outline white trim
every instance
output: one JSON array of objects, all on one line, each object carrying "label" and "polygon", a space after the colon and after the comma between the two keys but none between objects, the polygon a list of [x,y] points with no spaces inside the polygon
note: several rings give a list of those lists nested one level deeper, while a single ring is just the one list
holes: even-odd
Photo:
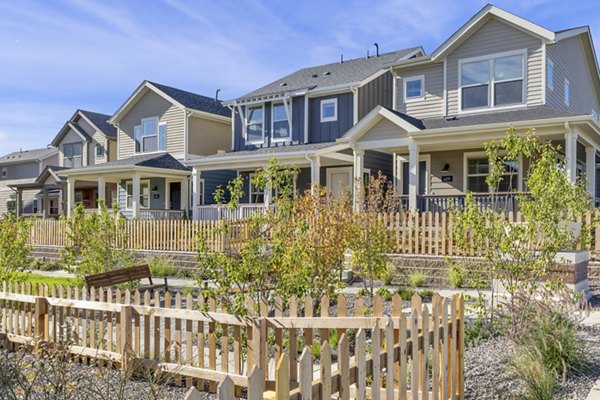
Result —
[{"label": "white trim", "polygon": [[[140,198],[142,195],[142,187],[146,182],[148,186],[148,207],[143,207],[140,200],[140,209],[150,209],[151,201],[151,194],[150,179],[140,179]],[[129,197],[127,188],[130,184],[132,187],[132,195],[130,196],[133,196],[133,181],[134,180],[130,179],[128,180],[124,180],[125,182],[125,209],[132,212],[133,208],[128,208],[128,197]]]},{"label": "white trim", "polygon": [[307,144],[309,140],[308,138],[309,136],[309,126],[308,128],[309,120],[309,100],[308,96],[304,96],[304,143]]},{"label": "white trim", "polygon": [[[468,159],[484,158],[488,159],[488,154],[484,151],[475,151],[471,152],[463,152],[463,193],[468,193],[468,176],[489,176],[489,172],[486,174],[468,174]],[[523,160],[522,156],[519,156],[518,165],[519,165],[518,170],[516,174],[512,173],[512,174],[517,176],[517,191],[523,191]],[[493,191],[490,187],[488,192],[472,192],[475,193],[489,193]],[[500,155],[505,154],[505,152],[501,152]]]},{"label": "white trim", "polygon": [[[270,135],[272,143],[276,143],[291,142],[292,140],[292,129],[291,131],[292,125],[291,123],[292,119],[292,111],[290,106],[289,110],[284,98],[284,102],[275,102],[271,103],[271,135]],[[286,115],[286,119],[282,120],[277,120],[277,122],[286,121],[288,124],[288,138],[274,138],[274,127],[275,123],[274,112],[275,106],[283,106]]]},{"label": "white trim", "polygon": [[546,69],[547,71],[550,65],[552,68],[552,81],[548,81],[548,77],[549,77],[548,73],[546,70],[545,83],[544,87],[548,87],[549,89],[553,91],[554,89],[554,80],[555,74],[554,65],[553,61],[549,58],[547,58]]},{"label": "white trim", "polygon": [[392,101],[392,107],[393,111],[398,109],[397,104],[397,84],[398,76],[394,70],[390,66],[390,70],[392,74],[392,94],[393,92]]},{"label": "white trim", "polygon": [[[492,111],[495,110],[502,110],[526,107],[528,102],[527,93],[527,65],[528,61],[527,54],[527,49],[518,49],[520,50],[509,51],[462,59],[458,60],[458,114],[468,114]],[[522,79],[510,79],[498,81],[498,83],[522,80],[522,102],[503,106],[494,106],[495,83],[497,83],[494,77],[494,59],[520,55],[522,56]],[[489,61],[488,70],[488,107],[471,108],[464,110],[462,108],[462,88],[480,86],[483,84],[462,85],[462,65],[481,61]]]},{"label": "white trim", "polygon": [[[398,172],[399,176],[397,177],[397,181],[399,186],[397,189],[398,193],[402,195],[408,195],[408,193],[403,193],[403,180],[402,182],[404,167],[404,163],[409,163],[408,155],[400,155],[396,154],[396,163],[397,163],[395,167]],[[425,195],[429,195],[431,190],[431,154],[419,154],[419,163],[425,160],[425,171],[426,169],[425,178]],[[419,194],[417,189],[417,196]]]},{"label": "white trim", "polygon": [[[255,188],[259,190],[254,192],[252,190],[254,185],[252,183],[252,179],[256,174],[256,172],[252,172],[248,174],[248,203],[251,204],[263,204],[266,197],[266,193],[265,193],[267,188],[262,188],[264,189]],[[253,194],[258,194],[256,195],[262,194],[263,196],[263,201],[257,201],[253,200]]]},{"label": "white trim", "polygon": [[349,178],[350,185],[347,189],[353,194],[353,185],[354,187],[353,180],[353,166],[349,166],[347,167],[340,167],[326,168],[326,185],[331,191],[332,187],[332,180],[331,175],[334,173],[347,173]]},{"label": "white trim", "polygon": [[[357,88],[352,88],[353,98],[353,125],[355,125],[358,121],[358,112],[359,108],[358,105],[359,101],[358,94],[359,89]],[[337,110],[337,105],[336,108]]]},{"label": "white trim", "polygon": [[[326,122],[334,122],[338,120],[338,105],[337,98],[331,98],[327,99],[324,99],[320,101],[319,114],[320,112],[320,121],[321,123]],[[333,104],[334,106],[334,116],[330,117],[324,117],[323,114],[323,106],[327,104]]]},{"label": "white trim", "polygon": [[232,115],[231,122],[231,150],[233,151],[235,148],[235,127],[236,115],[236,111],[235,107],[233,107],[229,106]]},{"label": "white trim", "polygon": [[444,57],[443,66],[443,96],[444,110],[444,114],[442,115],[446,116],[448,115],[448,111],[447,90],[447,57]]},{"label": "white trim", "polygon": [[[403,77],[403,97],[404,103],[416,102],[425,100],[425,75],[412,75],[414,76]],[[421,81],[421,95],[419,96],[407,98],[407,83],[416,81]]]},{"label": "white trim", "polygon": [[[542,69],[542,82],[544,82],[542,85],[542,105],[546,105],[546,95],[547,89],[546,85],[547,77],[547,65],[548,67],[547,61]],[[542,40],[542,60],[548,60],[547,55],[546,42],[545,44]]]},{"label": "white trim", "polygon": [[570,82],[566,77],[564,80],[563,94],[563,98],[564,104],[568,107],[570,107],[570,93],[571,91]]},{"label": "white trim", "polygon": [[[244,122],[246,127],[246,144],[264,144],[265,140],[265,106],[263,102],[260,106],[245,106]],[[258,140],[248,140],[248,128],[249,124],[248,115],[250,109],[258,109],[259,107],[262,111],[262,123],[261,121],[262,129],[262,139]]]}]

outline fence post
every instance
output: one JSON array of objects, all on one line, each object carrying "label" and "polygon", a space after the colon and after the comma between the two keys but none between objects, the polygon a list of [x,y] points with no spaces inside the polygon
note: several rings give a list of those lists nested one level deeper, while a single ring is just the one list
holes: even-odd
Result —
[{"label": "fence post", "polygon": [[121,346],[119,350],[122,358],[122,369],[125,370],[129,367],[130,359],[132,355],[132,306],[130,305],[121,305],[120,321]]},{"label": "fence post", "polygon": [[48,322],[49,322],[48,315],[48,311],[49,309],[47,300],[43,297],[35,297],[35,335],[36,339],[35,346],[35,351],[39,353],[39,346],[41,341],[48,341],[49,337]]}]

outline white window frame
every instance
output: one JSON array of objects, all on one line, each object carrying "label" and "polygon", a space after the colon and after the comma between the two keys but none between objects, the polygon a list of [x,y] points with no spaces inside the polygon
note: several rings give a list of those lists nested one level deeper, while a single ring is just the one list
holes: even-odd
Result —
[{"label": "white window frame", "polygon": [[[458,71],[458,114],[469,114],[485,112],[492,110],[500,110],[522,108],[526,106],[528,101],[527,96],[527,49],[521,49],[513,51],[504,52],[469,58],[459,60]],[[490,61],[499,58],[520,55],[523,57],[522,70],[522,103],[500,106],[494,106],[495,83],[499,83],[520,80],[518,79],[509,79],[495,82],[493,73],[494,63],[489,61],[488,84],[488,107],[466,109],[462,110],[462,91],[463,87],[479,86],[480,84],[462,86],[462,65],[468,63],[487,60]]]},{"label": "white window frame", "polygon": [[[271,140],[274,142],[290,142],[292,139],[291,125],[292,117],[291,113],[292,113],[291,109],[287,110],[286,103],[283,102],[271,103]],[[286,138],[274,138],[275,125],[274,110],[275,106],[283,106],[286,117],[284,120],[277,120],[277,122],[286,121],[288,124],[288,132],[289,136]],[[289,120],[288,117],[288,111],[289,113]]]},{"label": "white window frame", "polygon": [[[485,176],[489,176],[489,174],[468,174],[468,160],[473,159],[488,158],[487,152],[483,151],[479,151],[475,152],[467,152],[463,153],[463,193],[467,194],[468,190],[468,177]],[[517,161],[519,165],[519,169],[517,173],[517,190],[522,193],[523,189],[523,160],[522,156],[519,156],[519,160]],[[492,189],[488,187],[488,192],[472,192],[475,193],[491,193]],[[501,151],[500,156],[505,155],[505,153]],[[511,174],[515,175],[514,173]]]},{"label": "white window frame", "polygon": [[[321,123],[326,122],[334,122],[338,120],[338,103],[337,98],[332,98],[328,99],[324,99],[320,101],[320,121]],[[334,106],[334,116],[330,117],[324,117],[323,112],[323,106],[327,104],[333,104]]]},{"label": "white window frame", "polygon": [[[263,189],[258,189],[257,187],[257,191],[253,191],[254,186],[252,183],[252,178],[257,174],[253,173],[250,173],[248,178],[249,192],[248,190],[249,195],[248,200],[249,204],[263,204],[264,202],[265,190]],[[263,200],[264,201],[260,202],[254,200],[254,195],[257,194],[262,194],[263,196]]]},{"label": "white window frame", "polygon": [[32,213],[36,214],[37,213],[39,209],[38,207],[39,203],[37,198],[33,198],[35,199],[32,199]]},{"label": "white window frame", "polygon": [[[555,70],[554,69],[554,65],[553,61],[549,58],[548,57],[547,64],[547,69],[546,78],[547,82],[546,83],[548,88],[553,91],[554,87],[553,83],[554,79],[554,74]],[[551,75],[550,71],[552,71]]]},{"label": "white window frame", "polygon": [[566,77],[564,80],[564,94],[563,98],[564,104],[568,107],[570,107],[570,82]]},{"label": "white window frame", "polygon": [[0,178],[3,179],[7,179],[8,173],[8,168],[6,167],[2,167]]},{"label": "white window frame", "polygon": [[[147,154],[158,153],[163,152],[167,150],[167,130],[166,132],[167,122],[161,122],[158,116],[153,117],[143,118],[140,121],[140,125],[134,126],[134,154]],[[153,151],[145,151],[144,146],[144,137],[152,137],[156,136],[157,142],[157,150]],[[143,126],[145,121],[156,121],[157,130],[154,135],[144,135]],[[165,138],[164,149],[161,150],[160,141],[160,131],[162,126],[166,127],[165,128]],[[135,132],[137,129],[141,129],[141,136],[140,151],[137,151],[136,146],[136,136]]]},{"label": "white window frame", "polygon": [[[105,157],[105,153],[106,154],[104,145],[100,144],[102,143],[97,143],[95,147],[95,156],[98,157]],[[98,150],[101,149],[101,154],[98,154]]]},{"label": "white window frame", "polygon": [[[425,79],[424,75],[413,76],[407,77],[403,79],[403,89],[404,103],[408,103],[418,101],[423,101],[425,98]],[[421,81],[421,96],[407,97],[407,83],[416,81]]]},{"label": "white window frame", "polygon": [[[151,201],[151,193],[150,182],[149,178],[144,180],[140,180],[140,209],[150,209]],[[133,180],[129,180],[125,182],[125,210],[132,210],[134,209],[129,207],[129,200],[133,195]],[[143,207],[141,199],[143,195],[142,186],[148,186],[148,207]],[[132,193],[130,196],[128,188],[131,186],[132,188]]]},{"label": "white window frame", "polygon": [[[263,103],[259,106],[255,105],[250,105],[246,106],[245,111],[246,137],[246,144],[263,144],[265,140],[265,107]],[[262,129],[262,138],[255,140],[249,140],[249,131],[250,133],[249,126],[250,128],[249,113],[250,109],[254,109],[257,108],[262,108],[262,123],[261,121]]]},{"label": "white window frame", "polygon": [[[202,177],[200,180],[199,178],[199,185],[198,190],[199,200],[198,205],[204,205],[205,203],[205,181]],[[191,201],[190,204],[192,204]]]}]

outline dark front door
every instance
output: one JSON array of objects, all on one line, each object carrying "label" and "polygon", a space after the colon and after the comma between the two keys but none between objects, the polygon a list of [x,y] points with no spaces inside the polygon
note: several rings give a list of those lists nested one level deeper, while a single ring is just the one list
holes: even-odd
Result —
[{"label": "dark front door", "polygon": [[[424,195],[426,190],[426,182],[427,174],[426,165],[426,161],[420,161],[419,163],[418,194],[419,195]],[[402,170],[402,186],[404,195],[409,195],[409,175],[410,171],[408,162],[404,162]]]},{"label": "dark front door", "polygon": [[169,208],[172,210],[180,210],[181,208],[181,183],[179,182],[171,182],[169,185],[170,197],[170,201]]}]

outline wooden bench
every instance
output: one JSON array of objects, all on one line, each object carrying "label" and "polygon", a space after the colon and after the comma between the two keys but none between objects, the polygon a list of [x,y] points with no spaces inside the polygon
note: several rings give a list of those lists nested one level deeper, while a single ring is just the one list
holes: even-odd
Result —
[{"label": "wooden bench", "polygon": [[95,287],[95,288],[110,287],[115,285],[139,280],[147,278],[150,284],[139,288],[140,291],[145,290],[150,290],[163,287],[166,289],[168,288],[167,277],[164,278],[164,284],[153,284],[150,270],[148,265],[140,265],[128,268],[123,268],[112,271],[91,275],[85,277],[86,284],[88,288]]}]

